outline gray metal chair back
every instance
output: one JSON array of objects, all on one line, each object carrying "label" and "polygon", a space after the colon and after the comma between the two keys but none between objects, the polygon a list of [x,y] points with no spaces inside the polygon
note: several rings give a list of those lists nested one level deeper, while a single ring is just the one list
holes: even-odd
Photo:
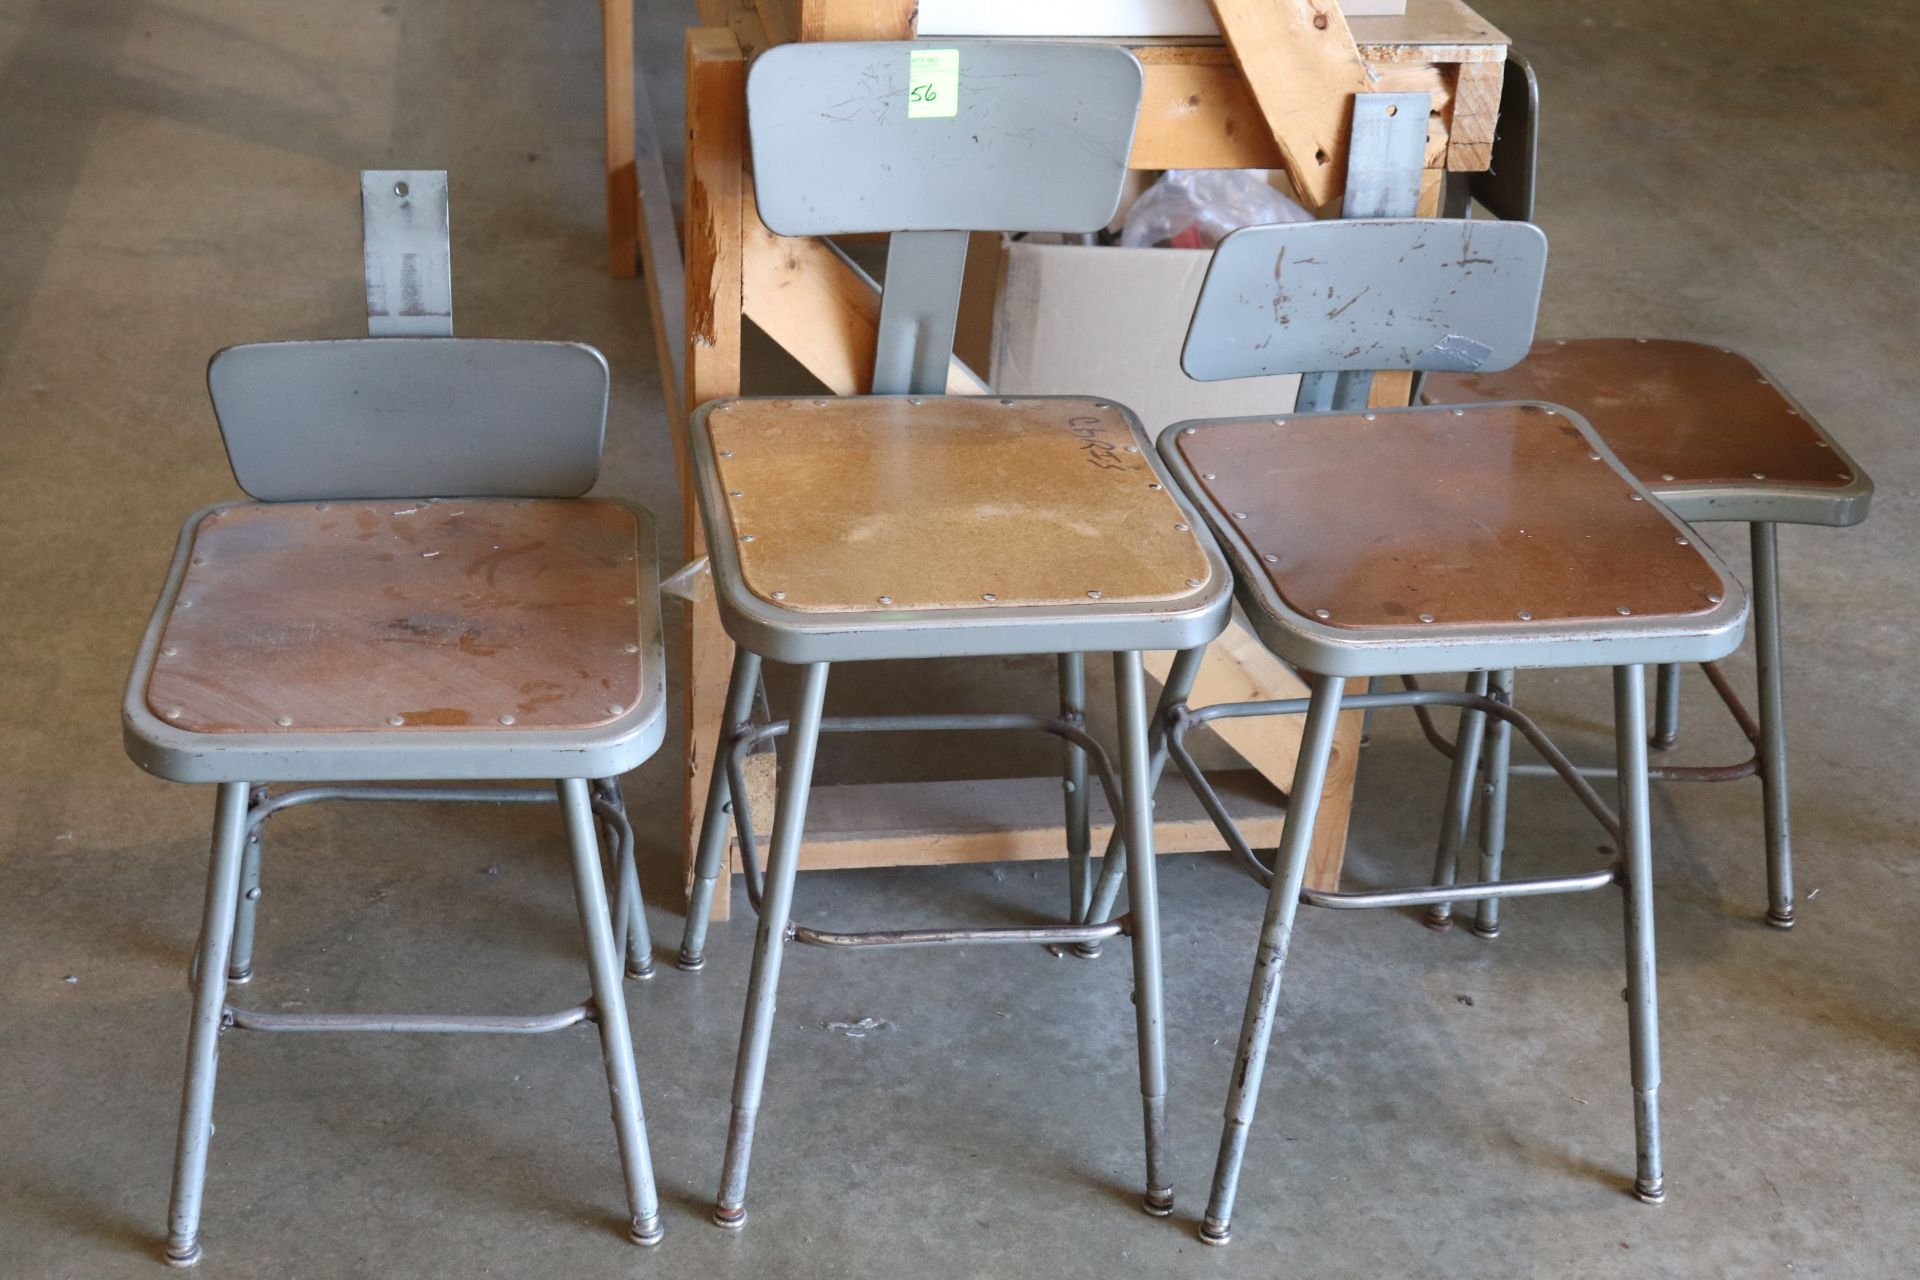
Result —
[{"label": "gray metal chair back", "polygon": [[444,338],[369,338],[251,344],[224,349],[209,363],[208,386],[235,478],[249,496],[274,501],[400,497],[574,497],[585,493],[598,478],[610,381],[606,361],[596,349],[575,343]]},{"label": "gray metal chair back", "polygon": [[1193,379],[1212,380],[1289,373],[1341,373],[1342,402],[1332,405],[1298,405],[1297,410],[1365,405],[1365,384],[1376,370],[1495,370],[1508,368],[1525,356],[1532,341],[1548,249],[1544,234],[1530,223],[1416,219],[1330,221],[1250,227],[1231,233],[1217,248],[1200,293],[1183,352],[1182,366]]},{"label": "gray metal chair back", "polygon": [[776,46],[753,62],[747,91],[756,201],[761,219],[775,232],[791,236],[891,231],[874,382],[876,394],[939,394],[944,391],[968,231],[1090,232],[1105,226],[1117,209],[1142,91],[1142,70],[1131,52],[1116,46],[1052,41],[802,42]]}]

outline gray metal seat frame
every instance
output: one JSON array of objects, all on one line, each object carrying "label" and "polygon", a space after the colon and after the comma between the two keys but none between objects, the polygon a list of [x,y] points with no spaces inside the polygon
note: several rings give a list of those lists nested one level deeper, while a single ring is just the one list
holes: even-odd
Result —
[{"label": "gray metal seat frame", "polygon": [[[652,520],[637,508],[636,595],[645,681],[636,703],[606,725],[584,731],[512,730],[188,733],[152,712],[146,693],[203,519],[232,503],[203,509],[186,521],[162,592],[137,652],[123,704],[124,741],[135,763],[162,778],[219,787],[203,919],[189,975],[193,998],[165,1257],[175,1267],[197,1264],[220,1036],[229,1031],[540,1034],[592,1021],[601,1040],[633,1243],[655,1245],[663,1234],[622,983],[622,949],[628,977],[652,977],[652,948],[634,862],[634,836],[616,777],[651,757],[664,737],[664,661]],[[565,821],[592,994],[565,1009],[526,1015],[286,1012],[250,1009],[231,1003],[231,988],[251,981],[265,824],[276,812],[321,801],[558,804]],[[460,340],[447,336],[380,336],[364,340],[278,343],[227,349],[210,364],[210,386],[237,478],[248,492],[287,502],[402,496],[561,498],[578,496],[597,476],[607,401],[607,366],[598,351],[577,344]],[[378,334],[451,335],[444,172],[373,171],[363,174],[371,328]],[[402,254],[415,257],[405,276],[433,287],[436,251],[439,290],[382,311],[375,276]],[[377,400],[391,410],[395,396],[439,403],[402,416],[363,407]],[[609,912],[602,838],[617,881],[615,914]],[[550,778],[551,786],[444,785]],[[542,421],[545,431],[529,443],[526,421]],[[276,782],[320,783],[271,791]],[[490,418],[488,402],[512,402]]]},{"label": "gray metal seat frame", "polygon": [[[706,423],[726,402],[701,405],[692,421],[693,460],[722,620],[737,644],[719,748],[704,811],[679,967],[701,969],[711,906],[730,817],[740,830],[750,899],[759,914],[715,1223],[731,1230],[745,1225],[748,1168],[770,1048],[777,983],[787,940],[848,948],[1036,942],[1089,950],[1122,931],[1131,935],[1146,1151],[1145,1210],[1169,1214],[1173,1196],[1166,1146],[1166,1065],[1148,737],[1141,650],[1203,646],[1225,628],[1231,576],[1130,413],[1133,445],[1183,511],[1209,561],[1208,579],[1168,603],[1151,605],[1089,600],[1078,605],[814,614],[782,609],[751,595],[742,579]],[[906,395],[936,414],[946,383],[968,232],[975,230],[1090,231],[1105,225],[1116,208],[1140,97],[1142,73],[1131,53],[1112,45],[935,40],[916,43],[778,45],[757,58],[747,83],[757,202],[763,222],[782,235],[891,232],[877,343],[874,395]],[[1065,742],[1065,842],[1069,873],[1069,923],[1051,927],[936,928],[849,933],[797,927],[790,916],[818,738],[827,732],[1043,730]],[[1061,715],[935,715],[833,718],[822,715],[829,668],[834,662],[1052,652],[1059,664]],[[1108,859],[1104,872],[1128,871],[1129,911],[1118,919],[1092,913],[1087,785],[1091,763],[1117,815],[1115,840],[1138,855]],[[765,881],[760,874],[739,762],[754,745],[782,735],[786,739]],[[955,49],[960,63],[956,115],[948,122],[907,116],[905,74],[911,50]],[[1085,730],[1085,653],[1112,652],[1120,735],[1119,768]],[[788,719],[755,725],[751,717],[763,658],[802,666],[798,703]]]},{"label": "gray metal seat frame", "polygon": [[[1788,930],[1795,923],[1777,530],[1779,523],[1848,528],[1865,520],[1874,488],[1866,473],[1768,370],[1759,370],[1822,439],[1841,468],[1854,477],[1847,485],[1817,494],[1756,478],[1752,484],[1727,485],[1649,484],[1649,490],[1687,523],[1740,522],[1748,524],[1758,693],[1756,713],[1745,706],[1731,679],[1716,661],[1700,664],[1707,680],[1751,746],[1751,754],[1737,763],[1713,765],[1657,764],[1649,770],[1654,781],[1723,782],[1757,776],[1761,783],[1769,925]],[[1528,59],[1511,50],[1505,63],[1498,132],[1487,172],[1449,175],[1448,215],[1469,218],[1476,202],[1501,220],[1532,220],[1536,200],[1540,120],[1539,80]],[[1480,878],[1497,881],[1501,872],[1510,777],[1552,774],[1550,764],[1510,762],[1510,735],[1503,723],[1490,722],[1481,765],[1487,781],[1480,822]],[[1681,665],[1658,665],[1651,746],[1661,753],[1676,747],[1680,729]],[[1497,937],[1502,927],[1498,897],[1478,902],[1471,927],[1481,938]],[[1450,757],[1455,749],[1421,709],[1422,728],[1431,743]],[[1427,922],[1440,930],[1452,926],[1452,902],[1434,904]],[[1492,686],[1511,697],[1515,683],[1512,671],[1494,672]],[[1609,768],[1589,767],[1589,776],[1611,776]]]},{"label": "gray metal seat frame", "polygon": [[[1198,650],[1179,654],[1164,688],[1156,734],[1243,865],[1269,892],[1230,1085],[1211,1197],[1198,1234],[1205,1243],[1226,1244],[1299,904],[1354,909],[1589,891],[1616,883],[1624,890],[1631,1075],[1635,1103],[1636,1197],[1654,1204],[1666,1197],[1658,1118],[1659,1063],[1644,678],[1646,664],[1712,660],[1738,646],[1745,620],[1745,599],[1731,586],[1711,611],[1688,619],[1623,617],[1594,623],[1519,622],[1482,626],[1413,625],[1400,631],[1369,627],[1363,637],[1303,615],[1283,600],[1262,570],[1260,554],[1205,495],[1177,445],[1207,423],[1169,426],[1158,443],[1177,481],[1199,502],[1235,570],[1238,598],[1262,639],[1306,676],[1311,697],[1190,709],[1185,702],[1201,660]],[[1352,366],[1369,359],[1380,369],[1459,368],[1462,356],[1489,370],[1512,366],[1530,345],[1544,267],[1544,239],[1528,224],[1379,220],[1246,228],[1221,242],[1202,290],[1184,358],[1189,374],[1228,377],[1311,369],[1293,413],[1363,412],[1374,370]],[[1431,887],[1334,893],[1303,888],[1308,856],[1340,711],[1457,706],[1463,712]],[[1620,853],[1604,867],[1574,874],[1466,885],[1454,883],[1485,726],[1490,720],[1521,731],[1615,840]],[[1191,728],[1220,718],[1295,714],[1307,717],[1287,817],[1271,870],[1257,858],[1184,745]],[[1619,809],[1615,812],[1489,678],[1490,670],[1612,666]],[[1415,691],[1345,696],[1346,678],[1470,670],[1465,692]],[[1274,263],[1284,259],[1293,296],[1353,298],[1323,321],[1317,308],[1277,306]],[[1649,510],[1660,511],[1578,414],[1556,406]],[[1478,408],[1454,409],[1469,425]],[[1397,235],[1395,227],[1419,231],[1413,241]]]}]

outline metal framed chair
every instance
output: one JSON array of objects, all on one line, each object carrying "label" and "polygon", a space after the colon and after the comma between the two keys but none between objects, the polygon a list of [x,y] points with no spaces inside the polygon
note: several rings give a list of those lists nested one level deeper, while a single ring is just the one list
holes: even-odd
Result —
[{"label": "metal framed chair", "polygon": [[[1088,943],[1130,932],[1146,1143],[1146,1210],[1165,1215],[1173,1202],[1165,1148],[1165,1062],[1142,649],[1200,648],[1226,625],[1230,575],[1132,413],[1104,399],[943,396],[969,230],[1090,231],[1106,224],[1117,204],[1141,93],[1142,70],[1128,51],[1104,45],[961,41],[777,45],[756,59],[747,82],[755,193],[761,219],[782,235],[891,231],[872,396],[711,401],[692,416],[695,473],[722,621],[737,644],[722,742],[705,808],[680,967],[698,970],[730,817],[738,829],[758,925],[715,1223],[743,1226],[748,1167],[770,1049],[776,988],[787,940],[844,948],[996,942]],[[842,933],[796,926],[790,919],[812,768],[822,733],[1020,729],[1054,733],[1068,744],[1066,821],[1071,920],[1061,926]],[[1059,654],[1062,715],[822,716],[831,664],[879,659],[980,656],[1012,653]],[[1123,919],[1090,919],[1085,776],[1089,761],[1119,815],[1131,901]],[[755,744],[786,736],[768,867],[762,884],[739,762]],[[1112,652],[1120,726],[1119,774],[1083,726],[1085,653]],[[749,723],[763,659],[802,667],[799,702],[787,720]]]},{"label": "metal framed chair", "polygon": [[[621,502],[581,498],[598,474],[607,402],[608,368],[594,348],[570,343],[465,340],[446,336],[268,343],[230,348],[213,357],[207,382],[237,481],[256,500],[221,503],[189,517],[135,661],[122,709],[126,749],[140,767],[172,781],[218,785],[212,855],[192,978],[193,1004],[165,1259],[182,1267],[196,1262],[220,1037],[233,1030],[537,1034],[593,1021],[601,1038],[634,1243],[656,1244],[662,1236],[622,984],[622,944],[633,976],[651,976],[650,948],[633,860],[633,835],[615,779],[651,756],[663,738],[665,698],[653,528],[647,513]],[[230,989],[251,979],[264,824],[275,812],[324,800],[558,804],[565,819],[592,996],[566,1009],[529,1016],[286,1012],[240,1008]],[[372,327],[451,333],[450,293],[445,288],[445,174],[365,174]],[[605,833],[616,866],[618,918],[610,917],[600,838]],[[380,297],[377,278],[391,265],[407,287]]]},{"label": "metal framed chair", "polygon": [[[1655,765],[1655,781],[1729,781],[1757,775],[1762,786],[1769,925],[1790,929],[1795,920],[1781,649],[1778,524],[1850,527],[1867,518],[1872,482],[1832,436],[1756,362],[1733,351],[1706,343],[1637,337],[1538,340],[1521,363],[1504,371],[1440,372],[1426,378],[1421,397],[1428,404],[1463,404],[1539,398],[1576,407],[1636,478],[1686,522],[1744,522],[1749,526],[1758,682],[1757,715],[1750,713],[1718,664],[1702,664],[1711,684],[1753,747],[1748,760],[1729,765]],[[1503,86],[1500,128],[1489,173],[1457,176],[1456,207],[1464,217],[1475,200],[1501,219],[1531,219],[1537,180],[1539,89],[1531,64],[1510,54]],[[1501,854],[1497,839],[1507,792],[1506,774],[1542,774],[1544,766],[1528,764],[1503,769],[1492,779],[1482,823],[1482,861],[1487,878],[1497,878]],[[1664,753],[1678,742],[1681,667],[1665,663],[1659,668],[1652,745]],[[1501,926],[1497,899],[1478,905],[1473,927],[1481,936],[1496,936]],[[1487,761],[1505,763],[1506,746],[1489,740]],[[1450,906],[1436,907],[1431,923],[1450,924]]]},{"label": "metal framed chair", "polygon": [[[1308,673],[1311,698],[1190,708],[1170,681],[1164,703],[1165,743],[1235,853],[1270,892],[1230,1088],[1211,1200],[1199,1233],[1207,1243],[1226,1242],[1298,905],[1361,908],[1586,891],[1617,884],[1624,890],[1638,1197],[1655,1203],[1665,1196],[1658,1127],[1659,1073],[1643,666],[1717,658],[1739,644],[1747,606],[1724,570],[1616,459],[1577,412],[1539,401],[1433,408],[1365,409],[1374,370],[1502,369],[1527,352],[1545,266],[1545,237],[1531,224],[1381,219],[1247,228],[1221,242],[1203,286],[1182,362],[1197,379],[1311,371],[1293,415],[1174,424],[1159,439],[1160,453],[1223,543],[1246,615],[1273,652]],[[1302,891],[1311,834],[1340,710],[1458,706],[1462,722],[1437,858],[1436,887],[1352,892]],[[1470,806],[1479,744],[1489,718],[1511,726],[1536,746],[1615,840],[1619,856],[1593,871],[1471,885],[1452,883]],[[1183,745],[1190,728],[1224,717],[1305,713],[1306,724],[1286,827],[1271,868],[1253,854]],[[1489,680],[1488,672],[1585,666],[1613,668],[1619,797],[1617,813]],[[1470,670],[1467,690],[1343,694],[1346,678]]]}]

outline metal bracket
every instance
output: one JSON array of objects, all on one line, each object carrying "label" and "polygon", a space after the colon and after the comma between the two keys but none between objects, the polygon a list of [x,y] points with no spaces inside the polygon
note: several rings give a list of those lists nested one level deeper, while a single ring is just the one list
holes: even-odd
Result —
[{"label": "metal bracket", "polygon": [[[1341,218],[1411,218],[1417,216],[1431,99],[1428,93],[1356,93]],[[1325,372],[1303,374],[1296,399],[1294,412],[1355,411],[1366,408],[1373,376],[1369,371]]]},{"label": "metal bracket", "polygon": [[660,594],[678,599],[690,604],[697,604],[712,591],[712,580],[709,558],[703,555],[691,561],[662,580],[660,584]]},{"label": "metal bracket", "polygon": [[449,337],[453,336],[448,181],[446,171],[406,170],[371,170],[361,172],[365,291],[370,337]]}]

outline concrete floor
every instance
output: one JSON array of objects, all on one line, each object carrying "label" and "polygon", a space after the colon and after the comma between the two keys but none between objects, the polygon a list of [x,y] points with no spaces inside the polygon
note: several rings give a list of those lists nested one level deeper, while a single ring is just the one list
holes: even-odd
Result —
[{"label": "concrete floor", "polygon": [[[750,933],[720,928],[704,975],[662,974],[630,992],[669,1237],[656,1253],[627,1247],[596,1045],[584,1031],[536,1041],[236,1037],[224,1055],[202,1270],[216,1276],[763,1275],[1913,1275],[1920,1250],[1920,976],[1913,793],[1920,701],[1912,679],[1916,526],[1914,298],[1920,286],[1920,94],[1900,0],[1828,6],[1483,0],[1538,64],[1548,93],[1541,219],[1555,242],[1548,331],[1696,335],[1758,355],[1843,438],[1880,485],[1874,518],[1857,532],[1785,531],[1801,927],[1787,935],[1763,927],[1758,794],[1753,784],[1657,793],[1669,1203],[1651,1210],[1625,1195],[1632,1159],[1617,907],[1604,897],[1523,903],[1498,943],[1431,934],[1400,913],[1304,919],[1230,1249],[1194,1241],[1261,899],[1218,855],[1164,860],[1179,1211],[1171,1222],[1138,1214],[1138,1124],[1125,956],[1060,962],[1037,948],[873,957],[796,953],[789,964],[747,1233],[708,1227]],[[355,170],[409,164],[452,169],[460,331],[595,341],[617,375],[604,488],[648,503],[671,526],[676,500],[641,288],[601,274],[597,30],[590,3],[0,0],[0,671],[0,1275],[26,1277],[157,1276],[186,1011],[182,969],[196,928],[212,794],[146,778],[122,756],[115,714],[127,663],[183,513],[234,493],[201,386],[206,356],[233,341],[361,332]],[[268,1005],[502,1009],[566,1003],[581,989],[572,910],[552,814],[359,810],[289,814],[270,838],[256,1002]],[[849,922],[1050,912],[1061,898],[1056,865],[806,876],[800,910]],[[1362,776],[1352,882],[1382,884],[1421,872],[1443,772],[1403,723],[1383,719]],[[664,757],[630,778],[657,938],[678,938],[675,771]],[[1529,783],[1516,803],[1514,868],[1573,866],[1591,857],[1596,834],[1562,796]],[[1576,748],[1601,752],[1604,675],[1528,679],[1524,693]],[[657,101],[670,117],[678,94],[677,3],[644,18]],[[1045,664],[1009,664],[953,696],[1046,705]],[[1687,751],[1728,753],[1733,736],[1691,684]],[[879,699],[899,673],[846,673],[841,698]],[[979,769],[1043,769],[1053,755],[1044,745],[977,762]],[[890,1029],[852,1040],[824,1026],[867,1015]],[[1711,537],[1739,566],[1744,539],[1717,529]],[[784,375],[758,351],[755,384]]]}]

